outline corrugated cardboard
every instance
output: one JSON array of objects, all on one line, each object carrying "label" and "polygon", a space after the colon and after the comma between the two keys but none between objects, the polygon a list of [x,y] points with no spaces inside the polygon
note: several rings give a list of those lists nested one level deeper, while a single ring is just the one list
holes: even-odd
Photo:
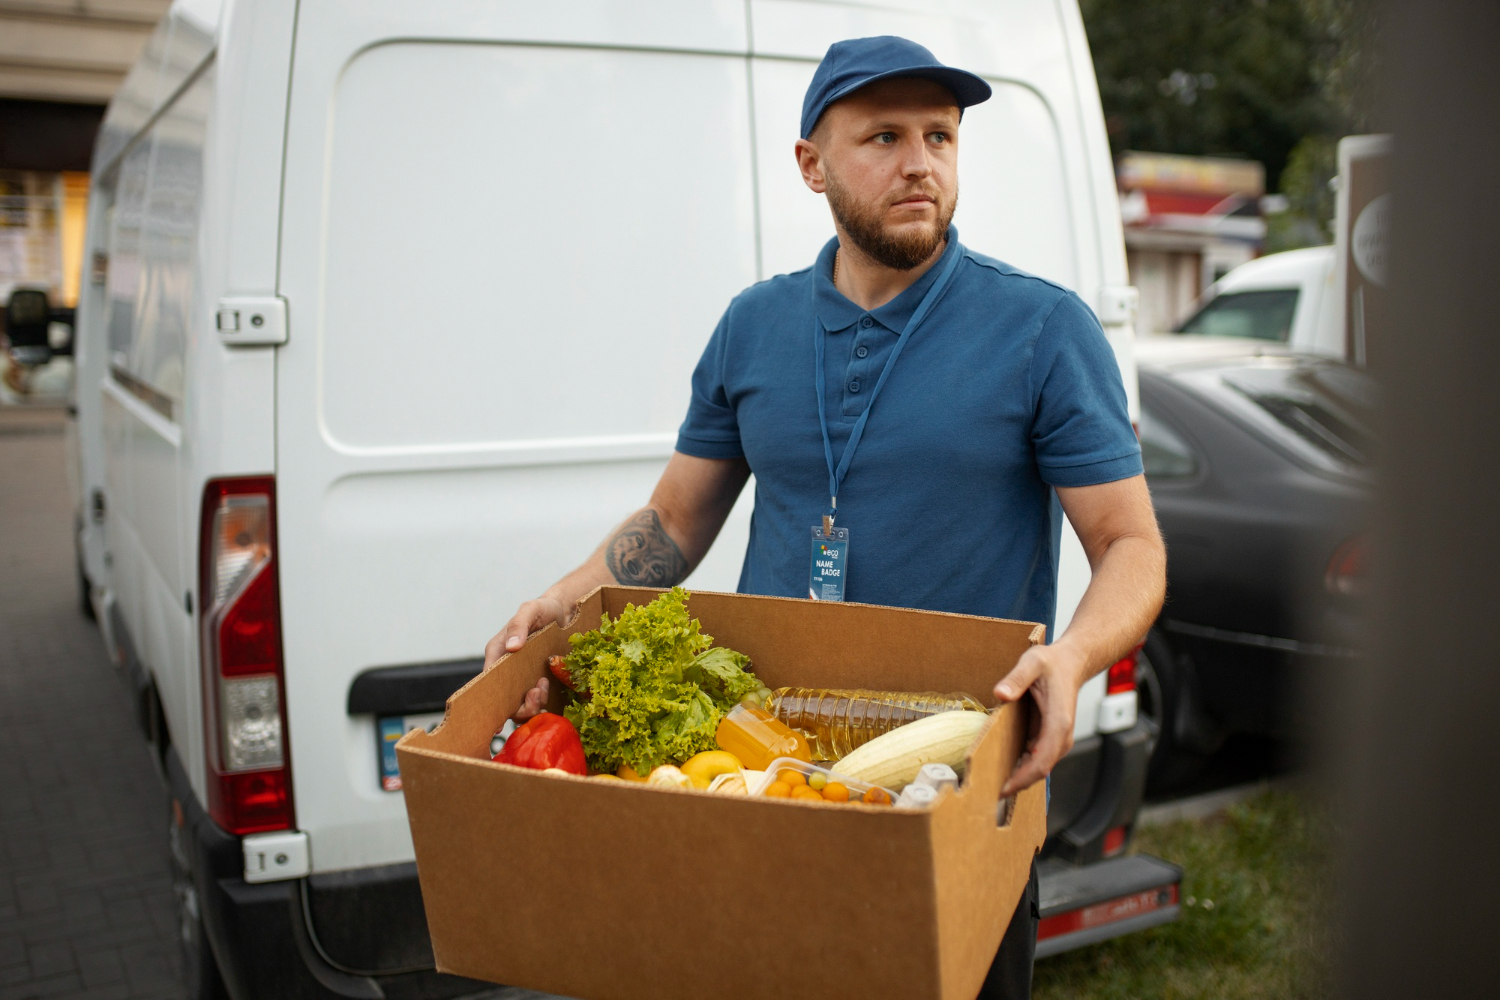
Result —
[{"label": "corrugated cardboard", "polygon": [[[567,633],[551,625],[454,694],[443,725],[431,734],[415,729],[397,747],[436,965],[441,971],[590,1000],[835,997],[970,1000],[977,994],[1045,835],[1044,789],[1034,785],[1007,808],[997,793],[1024,744],[1026,712],[1016,705],[994,710],[961,787],[928,812],[725,796],[525,771],[489,762],[489,739],[545,670],[547,656],[568,651]],[[688,607],[718,644],[746,653],[765,684],[966,692],[991,705],[993,684],[1044,631],[1036,624],[859,605],[696,592]],[[597,628],[601,614],[654,599],[655,591],[605,587],[585,598],[571,632]]]}]

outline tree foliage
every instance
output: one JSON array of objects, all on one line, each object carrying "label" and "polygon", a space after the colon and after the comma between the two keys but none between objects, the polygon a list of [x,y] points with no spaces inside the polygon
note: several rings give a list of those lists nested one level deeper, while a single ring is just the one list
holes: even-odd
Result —
[{"label": "tree foliage", "polygon": [[1369,75],[1360,44],[1372,21],[1367,0],[1080,0],[1114,152],[1132,149],[1195,155],[1242,156],[1263,162],[1273,189],[1296,144],[1309,135],[1339,135],[1368,118],[1364,81]]},{"label": "tree foliage", "polygon": [[1339,136],[1373,128],[1372,47],[1367,44],[1376,26],[1372,0],[1080,0],[1097,74],[1112,149],[1117,155],[1128,149],[1195,155],[1235,156],[1256,160],[1265,165],[1269,190],[1283,191],[1291,203],[1287,218],[1273,221],[1271,241],[1294,245],[1325,241],[1332,208],[1326,182],[1333,172],[1333,150]]},{"label": "tree foliage", "polygon": [[1320,39],[1300,0],[1083,0],[1082,6],[1114,152],[1130,149],[1172,153],[1247,157],[1264,163],[1269,181],[1277,180],[1293,147],[1307,134],[1325,131],[1333,123],[1314,70],[1320,60]]}]

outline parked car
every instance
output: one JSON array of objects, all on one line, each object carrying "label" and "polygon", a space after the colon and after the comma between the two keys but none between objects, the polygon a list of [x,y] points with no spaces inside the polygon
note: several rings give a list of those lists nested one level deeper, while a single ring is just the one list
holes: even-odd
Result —
[{"label": "parked car", "polygon": [[1231,270],[1206,290],[1197,309],[1174,329],[1178,333],[1254,339],[1282,343],[1298,351],[1343,357],[1344,351],[1336,300],[1334,247],[1322,246],[1282,252],[1254,259]]},{"label": "parked car", "polygon": [[64,402],[71,390],[73,308],[52,305],[47,289],[21,286],[12,288],[0,313],[0,402]]},{"label": "parked car", "polygon": [[1253,259],[1231,270],[1205,291],[1195,312],[1174,328],[1179,334],[1256,339],[1283,343],[1295,351],[1338,358],[1363,366],[1369,353],[1369,336],[1379,337],[1386,274],[1388,221],[1390,205],[1388,160],[1393,147],[1390,135],[1347,135],[1338,142],[1338,194],[1333,222],[1334,244],[1280,252]]},{"label": "parked car", "polygon": [[[447,995],[474,985],[435,974],[392,742],[408,727],[435,723],[449,694],[483,667],[477,654],[510,611],[561,575],[651,490],[671,452],[701,348],[730,297],[758,279],[807,265],[832,231],[825,203],[805,190],[792,163],[803,92],[827,46],[839,38],[919,30],[940,56],[989,75],[996,96],[964,117],[965,199],[956,221],[968,243],[1077,290],[1097,309],[1134,399],[1128,280],[1103,120],[1077,5],[1006,0],[948,15],[919,0],[864,6],[809,0],[499,4],[178,0],[108,108],[95,153],[78,336],[79,550],[86,598],[135,686],[142,720],[167,776],[173,808],[168,828],[191,995],[237,997]],[[1136,717],[1133,670],[1094,679],[1080,692],[1076,747],[1054,778],[1051,865],[1041,887],[1047,949],[1057,950],[1174,917],[1177,869],[1124,853],[1142,793],[1150,737]],[[749,488],[689,587],[733,590],[748,536]],[[1066,624],[1089,578],[1081,546],[1065,528],[1057,624]],[[661,136],[672,136],[671,170],[660,157]]]},{"label": "parked car", "polygon": [[1367,557],[1364,527],[1370,495],[1372,381],[1362,371],[1332,359],[1241,339],[1161,336],[1138,340],[1141,404],[1139,427],[1145,470],[1166,539],[1169,563],[1168,600],[1138,659],[1139,709],[1159,730],[1152,766],[1155,778],[1169,780],[1186,754],[1211,752],[1233,731],[1284,736],[1297,728],[1303,685],[1339,662],[1359,655],[1359,614]]}]

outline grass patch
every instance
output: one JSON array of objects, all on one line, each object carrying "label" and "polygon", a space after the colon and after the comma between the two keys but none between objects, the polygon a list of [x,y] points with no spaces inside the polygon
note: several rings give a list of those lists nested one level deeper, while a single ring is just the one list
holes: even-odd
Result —
[{"label": "grass patch", "polygon": [[1328,919],[1330,829],[1325,819],[1301,797],[1285,791],[1270,791],[1209,818],[1143,829],[1138,833],[1132,850],[1155,855],[1184,867],[1182,916],[1177,922],[1039,961],[1035,969],[1033,996],[1037,1000],[1128,998],[1291,998],[1326,996],[1330,939]]}]

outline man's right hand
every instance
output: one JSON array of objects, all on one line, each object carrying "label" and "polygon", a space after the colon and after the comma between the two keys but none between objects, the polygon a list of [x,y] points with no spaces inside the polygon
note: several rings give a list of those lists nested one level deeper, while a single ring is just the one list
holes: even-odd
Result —
[{"label": "man's right hand", "polygon": [[[502,655],[521,649],[529,634],[554,621],[561,627],[572,617],[573,610],[557,599],[545,596],[523,603],[503,628],[485,646],[485,666],[492,666]],[[546,704],[549,692],[549,681],[543,676],[526,695],[522,704],[513,717],[518,722],[524,722],[542,711]]]}]

